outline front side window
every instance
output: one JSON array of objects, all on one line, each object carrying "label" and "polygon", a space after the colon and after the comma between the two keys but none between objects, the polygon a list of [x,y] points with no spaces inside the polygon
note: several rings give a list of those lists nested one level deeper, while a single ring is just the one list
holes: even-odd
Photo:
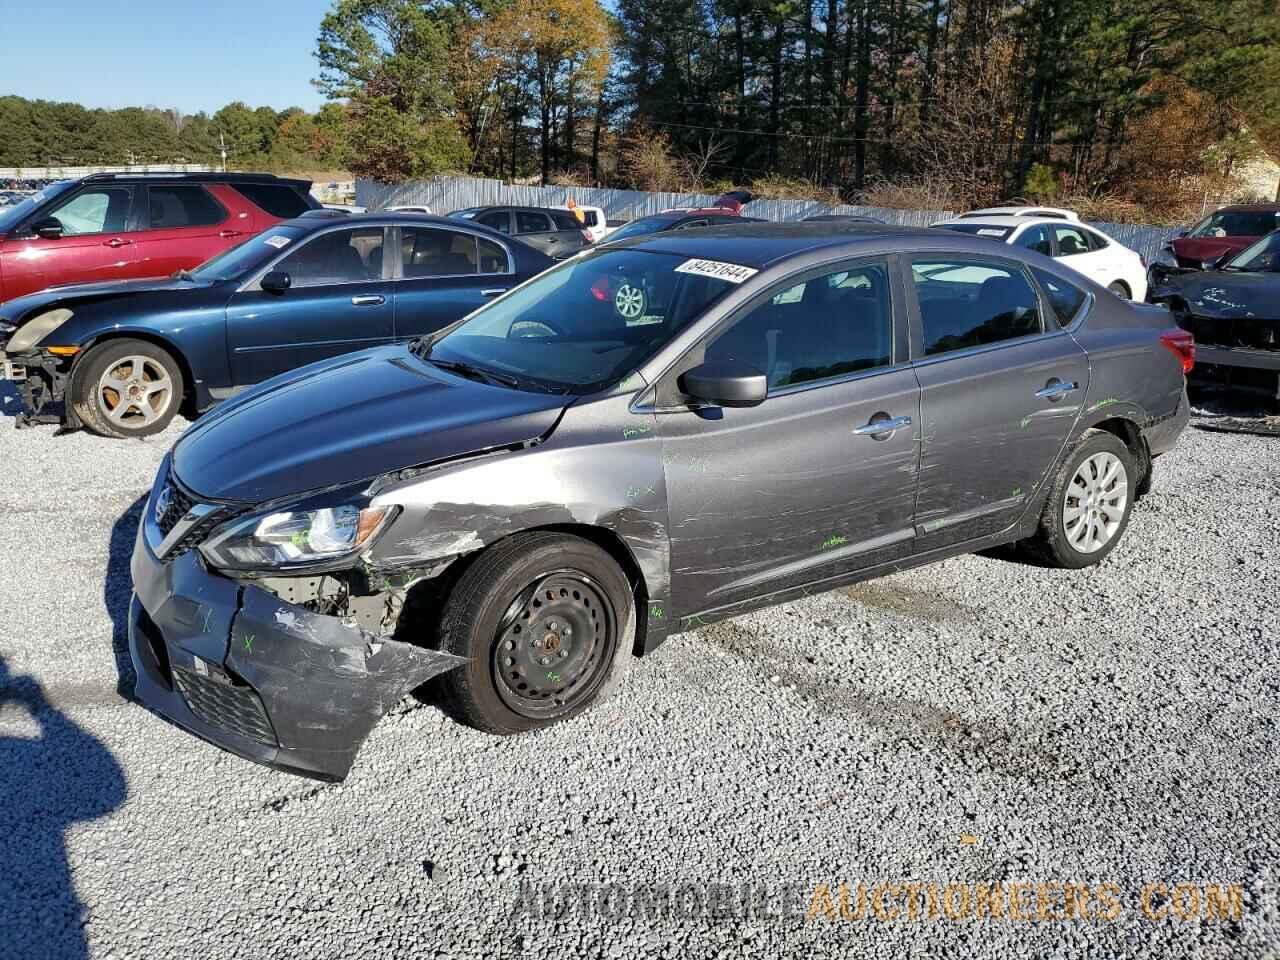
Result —
[{"label": "front side window", "polygon": [[1047,227],[1042,224],[1025,229],[1015,240],[1014,245],[1027,249],[1035,251],[1047,256],[1052,256],[1052,247]]},{"label": "front side window", "polygon": [[1085,231],[1074,227],[1054,225],[1054,229],[1058,250],[1058,256],[1064,257],[1090,252],[1090,243]]},{"label": "front side window", "polygon": [[516,234],[522,234],[544,232],[550,232],[552,228],[550,220],[544,214],[528,211],[516,211]]},{"label": "front side window", "polygon": [[[505,234],[510,234],[510,218],[507,211],[495,211],[475,217],[475,221],[480,224]],[[466,216],[475,216],[470,214]]]},{"label": "front side window", "polygon": [[380,278],[382,273],[383,228],[370,228],[338,230],[323,234],[309,240],[295,252],[278,263],[274,269],[288,273],[292,287],[297,288],[368,281]]},{"label": "front side window", "polygon": [[1280,271],[1280,229],[1263,238],[1241,252],[1225,265],[1223,269],[1254,272],[1273,272]]},{"label": "front side window", "polygon": [[202,187],[195,185],[176,185],[172,186],[153,186],[148,189],[149,225],[151,229],[160,229],[207,226],[219,223],[225,218],[226,214],[222,207]]},{"label": "front side window", "polygon": [[521,388],[551,390],[585,394],[601,390],[633,372],[735,285],[726,279],[689,269],[688,264],[704,263],[678,255],[635,250],[607,250],[563,263],[482,309],[437,341],[423,341],[426,359],[476,368],[513,379]]},{"label": "front side window", "polygon": [[52,210],[48,215],[60,222],[64,236],[121,232],[126,230],[132,197],[132,188],[125,186],[110,186],[84,190]]},{"label": "front side window", "polygon": [[882,262],[848,267],[787,286],[751,310],[705,345],[706,361],[740,361],[766,374],[771,389],[830,379],[891,364],[892,349],[892,316],[887,267]]},{"label": "front side window", "polygon": [[401,254],[403,275],[406,279],[430,277],[445,277],[475,274],[479,272],[479,255],[477,238],[469,234],[435,228],[401,227]]},{"label": "front side window", "polygon": [[1064,328],[1070,324],[1087,299],[1087,294],[1079,288],[1045,271],[1032,267],[1032,272],[1046,296],[1052,309],[1052,314],[1058,325]]},{"label": "front side window", "polygon": [[1030,282],[1020,269],[993,261],[958,260],[915,260],[912,264],[912,273],[922,320],[925,355],[933,355],[1042,333],[1038,298]]},{"label": "front side window", "polygon": [[1189,230],[1188,236],[1195,238],[1218,238],[1236,236],[1263,236],[1280,227],[1280,212],[1266,211],[1216,211]]}]

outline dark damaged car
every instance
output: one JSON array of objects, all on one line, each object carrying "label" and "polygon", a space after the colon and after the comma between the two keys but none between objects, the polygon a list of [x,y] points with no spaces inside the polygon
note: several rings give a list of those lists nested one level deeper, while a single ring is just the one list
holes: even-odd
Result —
[{"label": "dark damaged car", "polygon": [[458,324],[409,346],[388,346],[326,361],[270,381],[201,420],[178,441],[154,482],[134,553],[130,639],[140,701],[194,733],[245,757],[320,778],[344,778],[363,739],[400,696],[432,679],[433,698],[462,721],[499,735],[526,731],[574,716],[603,694],[621,659],[654,650],[669,635],[790,598],[999,544],[1018,542],[1044,562],[1073,569],[1099,562],[1118,544],[1158,457],[1170,449],[1187,421],[1185,382],[1191,341],[1162,308],[1128,304],[1042,256],[950,232],[885,227],[778,224],[670,232],[579,256],[529,281]]},{"label": "dark damaged car", "polygon": [[1193,334],[1197,345],[1196,376],[1280,399],[1280,230],[1275,231],[1221,265],[1219,269],[1168,276],[1150,295],[1151,301],[1167,305],[1179,326]]}]

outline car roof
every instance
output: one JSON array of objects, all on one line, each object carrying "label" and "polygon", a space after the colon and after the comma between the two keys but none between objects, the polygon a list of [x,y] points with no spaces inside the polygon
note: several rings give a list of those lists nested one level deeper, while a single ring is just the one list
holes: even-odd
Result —
[{"label": "car roof", "polygon": [[932,227],[944,227],[952,225],[987,226],[1011,229],[1026,225],[1061,225],[1066,224],[1072,227],[1082,227],[1089,228],[1088,225],[1078,220],[1069,220],[1059,217],[1041,217],[1014,215],[1002,215],[980,216],[966,215],[962,217],[936,222]]},{"label": "car roof", "polygon": [[984,218],[991,215],[1000,216],[1008,216],[1024,218],[1028,217],[1078,221],[1079,217],[1075,212],[1064,208],[1027,205],[1011,205],[977,209],[959,215],[959,219]]},{"label": "car roof", "polygon": [[927,241],[923,246],[931,248],[942,246],[954,250],[990,251],[990,241],[984,238],[953,232],[945,234],[928,228],[849,222],[771,222],[759,221],[653,233],[608,244],[606,250],[640,249],[689,257],[724,261],[760,269],[791,258],[819,251],[856,256],[862,254],[901,250],[904,241]]},{"label": "car roof", "polygon": [[318,214],[304,214],[277,225],[291,227],[313,232],[337,226],[343,227],[376,226],[402,224],[435,224],[452,229],[468,227],[487,234],[496,232],[469,219],[448,217],[411,211],[388,211],[360,213],[345,215],[338,211],[329,211],[333,216]]},{"label": "car roof", "polygon": [[205,172],[158,171],[156,172],[126,172],[90,174],[80,179],[84,183],[111,181],[135,182],[180,181],[202,183],[266,183],[290,185],[301,185],[309,189],[313,181],[295,178],[284,178],[268,173],[227,173]]}]

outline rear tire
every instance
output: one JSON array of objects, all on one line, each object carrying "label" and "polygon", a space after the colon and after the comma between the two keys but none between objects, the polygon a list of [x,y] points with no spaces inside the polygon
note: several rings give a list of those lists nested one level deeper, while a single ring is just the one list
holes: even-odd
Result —
[{"label": "rear tire", "polygon": [[1108,285],[1107,289],[1120,298],[1126,300],[1132,300],[1132,294],[1127,285],[1121,281],[1115,281]]},{"label": "rear tire", "polygon": [[78,417],[87,428],[102,436],[118,438],[142,437],[156,434],[166,429],[178,411],[184,395],[184,382],[180,366],[169,352],[147,341],[132,339],[120,339],[106,342],[90,349],[77,363],[73,377],[69,399]]},{"label": "rear tire", "polygon": [[607,553],[592,543],[571,535],[538,532],[514,536],[483,553],[464,573],[448,597],[442,612],[440,650],[466,658],[467,663],[440,678],[441,705],[464,723],[493,734],[508,735],[549,726],[580,713],[607,692],[617,655],[629,656],[637,619],[631,588],[623,572]]},{"label": "rear tire", "polygon": [[1076,569],[1097,564],[1113,550],[1127,529],[1136,492],[1137,466],[1131,453],[1122,441],[1113,434],[1099,430],[1089,430],[1063,463],[1054,479],[1036,534],[1020,544],[1026,551],[1047,566]]}]

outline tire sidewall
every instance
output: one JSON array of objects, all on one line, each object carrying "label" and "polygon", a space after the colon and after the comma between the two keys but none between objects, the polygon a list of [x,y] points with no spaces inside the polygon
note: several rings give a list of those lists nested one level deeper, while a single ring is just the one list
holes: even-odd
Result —
[{"label": "tire sidewall", "polygon": [[[574,717],[613,691],[619,655],[628,656],[634,636],[636,616],[630,585],[615,562],[603,550],[584,540],[567,536],[556,538],[556,544],[537,545],[514,555],[469,609],[447,609],[441,637],[441,649],[466,658],[467,663],[457,669],[464,674],[461,685],[490,730],[513,733],[542,728]],[[498,627],[516,596],[544,574],[569,570],[585,576],[608,595],[615,619],[615,643],[591,688],[566,710],[546,718],[527,717],[511,709],[498,694],[492,666],[494,648],[499,641]]]},{"label": "tire sidewall", "polygon": [[[73,371],[71,386],[71,402],[79,419],[94,432],[110,438],[140,438],[160,433],[169,426],[181,406],[185,389],[182,371],[173,356],[167,351],[147,341],[132,339],[119,339],[100,344],[90,349]],[[164,366],[174,384],[173,395],[167,409],[155,422],[139,428],[124,428],[110,422],[98,405],[97,386],[104,373],[123,358],[131,355],[147,356]]]},{"label": "tire sidewall", "polygon": [[[1088,435],[1067,460],[1060,472],[1047,507],[1049,511],[1047,519],[1052,529],[1052,538],[1056,543],[1062,566],[1080,568],[1096,564],[1104,560],[1123,538],[1132,516],[1136,492],[1136,467],[1133,456],[1125,444],[1118,437],[1104,431],[1097,431]],[[1117,457],[1124,467],[1126,475],[1126,500],[1125,511],[1119,527],[1108,543],[1093,553],[1084,553],[1075,549],[1071,544],[1066,530],[1063,514],[1067,493],[1072,479],[1085,459],[1102,452],[1111,453]]]}]

